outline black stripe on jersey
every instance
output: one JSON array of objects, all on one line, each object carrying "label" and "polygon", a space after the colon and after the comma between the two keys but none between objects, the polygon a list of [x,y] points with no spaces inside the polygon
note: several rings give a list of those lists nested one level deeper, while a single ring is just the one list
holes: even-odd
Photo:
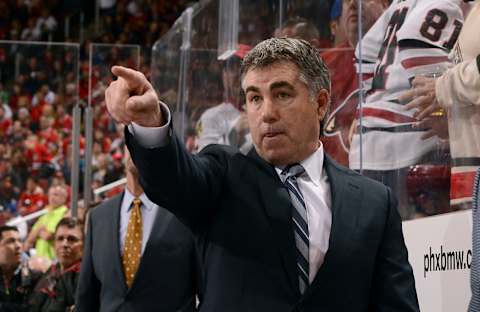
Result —
[{"label": "black stripe on jersey", "polygon": [[409,125],[404,125],[389,127],[369,127],[361,126],[363,127],[358,126],[357,129],[357,133],[361,133],[359,132],[366,133],[374,131],[387,132],[393,133],[410,132],[422,132],[428,130],[428,129],[423,128],[419,128],[415,127],[415,129],[412,124],[407,124]]},{"label": "black stripe on jersey", "polygon": [[[377,62],[375,61],[369,61],[363,58],[362,57],[362,62],[360,63],[365,64],[374,64]],[[359,63],[359,60],[356,56],[355,59],[355,63]]]},{"label": "black stripe on jersey", "polygon": [[480,166],[480,157],[466,157],[462,158],[453,158],[452,161],[452,165],[456,167],[475,166]]},{"label": "black stripe on jersey", "polygon": [[478,68],[480,74],[480,54],[479,54],[476,59],[477,64],[477,68]]},{"label": "black stripe on jersey", "polygon": [[427,42],[415,39],[403,39],[398,42],[399,50],[401,51],[409,49],[430,49],[435,48],[433,49],[438,49],[449,52],[448,51],[448,50],[442,47],[437,46],[427,43]]}]

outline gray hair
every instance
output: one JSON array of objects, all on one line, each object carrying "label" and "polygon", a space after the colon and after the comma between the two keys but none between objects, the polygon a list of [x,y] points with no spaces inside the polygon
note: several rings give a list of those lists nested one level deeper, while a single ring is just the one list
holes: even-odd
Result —
[{"label": "gray hair", "polygon": [[[313,100],[322,89],[327,90],[330,95],[331,85],[330,75],[327,67],[321,58],[318,50],[305,40],[289,38],[270,38],[259,43],[245,56],[241,65],[241,76],[242,82],[247,72],[253,69],[267,67],[277,63],[287,62],[295,64],[299,70],[299,79],[305,83]],[[327,111],[321,125],[324,125],[329,112],[330,103],[328,103]]]},{"label": "gray hair", "polygon": [[311,45],[305,40],[289,38],[271,38],[258,43],[244,58],[241,67],[242,80],[248,71],[258,68],[267,67],[273,64],[282,62],[293,63],[298,67],[300,74],[300,78],[308,87],[311,96],[316,96],[320,90],[325,89],[330,93],[331,86],[330,79],[330,75],[327,67],[321,58],[318,50]]}]

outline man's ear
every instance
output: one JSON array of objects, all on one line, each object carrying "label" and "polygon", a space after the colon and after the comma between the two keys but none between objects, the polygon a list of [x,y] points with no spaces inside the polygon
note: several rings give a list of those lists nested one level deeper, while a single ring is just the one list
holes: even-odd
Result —
[{"label": "man's ear", "polygon": [[323,121],[329,109],[330,101],[330,96],[329,92],[325,89],[321,89],[318,93],[317,97],[317,101],[318,107],[317,105],[317,110],[319,121]]}]

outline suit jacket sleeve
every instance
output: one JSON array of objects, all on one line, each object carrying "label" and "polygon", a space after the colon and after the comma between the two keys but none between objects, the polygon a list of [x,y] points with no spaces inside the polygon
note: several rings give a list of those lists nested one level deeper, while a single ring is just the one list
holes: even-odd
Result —
[{"label": "suit jacket sleeve", "polygon": [[85,243],[82,260],[81,270],[76,295],[76,311],[84,312],[93,311],[98,311],[100,306],[99,302],[100,288],[100,283],[96,276],[93,265],[92,248],[92,241],[93,235],[92,231],[94,219],[92,215],[93,211],[91,212],[89,222]]},{"label": "suit jacket sleeve", "polygon": [[203,149],[199,155],[190,155],[176,136],[172,134],[168,145],[156,148],[145,148],[139,144],[128,130],[125,131],[126,142],[133,160],[140,173],[140,181],[148,197],[157,204],[173,212],[181,221],[194,230],[206,221],[214,212],[222,186],[222,180],[227,170],[227,163],[228,147],[223,147],[211,145]]},{"label": "suit jacket sleeve", "polygon": [[403,236],[401,219],[397,209],[397,202],[389,188],[387,188],[388,200],[388,213],[383,235],[380,244],[376,260],[371,301],[371,307],[370,311],[381,312],[394,312],[419,311],[418,301],[416,293],[414,277],[412,269],[408,261],[408,255]]},{"label": "suit jacket sleeve", "polygon": [[442,107],[449,108],[456,106],[462,107],[475,105],[476,106],[480,106],[480,54],[477,58],[460,63],[450,69],[436,80],[435,87],[436,99]]}]

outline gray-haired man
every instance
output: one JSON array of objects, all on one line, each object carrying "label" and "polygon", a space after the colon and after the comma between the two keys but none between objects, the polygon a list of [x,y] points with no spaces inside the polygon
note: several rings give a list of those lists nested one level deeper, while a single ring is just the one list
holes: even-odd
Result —
[{"label": "gray-haired man", "polygon": [[255,148],[246,156],[231,147],[211,145],[195,156],[189,155],[171,129],[170,114],[165,105],[160,104],[151,85],[141,73],[121,67],[114,67],[112,72],[120,78],[111,84],[106,93],[107,105],[112,117],[130,126],[126,134],[127,145],[140,172],[146,193],[154,201],[172,211],[197,234],[202,250],[205,278],[205,295],[200,311],[419,311],[412,272],[408,261],[395,200],[389,189],[340,166],[324,154],[319,138],[321,125],[329,106],[330,81],[328,72],[316,49],[304,41],[293,39],[269,39],[260,43],[245,56],[242,66],[242,87],[246,94],[246,110]]}]

